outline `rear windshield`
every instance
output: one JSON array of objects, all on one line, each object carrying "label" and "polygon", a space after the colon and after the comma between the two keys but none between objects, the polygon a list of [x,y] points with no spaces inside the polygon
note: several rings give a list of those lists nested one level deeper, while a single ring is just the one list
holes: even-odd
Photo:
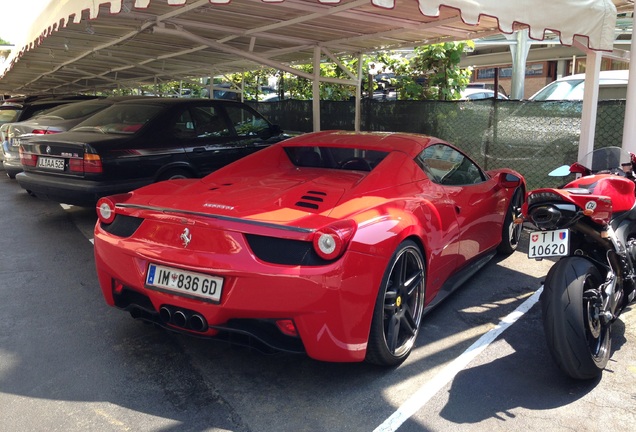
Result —
[{"label": "rear windshield", "polygon": [[70,130],[75,131],[115,134],[133,134],[139,130],[162,110],[163,106],[136,104],[116,104],[90,117]]},{"label": "rear windshield", "polygon": [[584,80],[565,80],[563,81],[556,81],[547,86],[530,99],[538,101],[555,100],[583,100],[583,94]]},{"label": "rear windshield", "polygon": [[16,121],[21,113],[22,109],[17,107],[0,107],[0,124],[2,124]]},{"label": "rear windshield", "polygon": [[388,154],[388,152],[358,148],[345,148],[323,147],[285,147],[285,151],[293,164],[299,167],[311,167],[337,169],[347,170],[370,171],[382,161]]},{"label": "rear windshield", "polygon": [[73,103],[52,109],[43,114],[39,114],[37,118],[51,118],[67,120],[81,118],[92,114],[109,106],[109,103],[99,102],[82,102],[80,103]]}]

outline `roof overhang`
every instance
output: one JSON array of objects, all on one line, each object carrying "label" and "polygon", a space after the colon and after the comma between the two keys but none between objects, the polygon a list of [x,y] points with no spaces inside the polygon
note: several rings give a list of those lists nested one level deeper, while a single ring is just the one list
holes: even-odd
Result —
[{"label": "roof overhang", "polygon": [[502,32],[508,33],[527,27],[531,38],[542,40],[548,32],[557,33],[562,44],[583,46],[593,50],[612,50],[617,10],[615,4],[633,3],[621,0],[451,0],[318,0],[149,0],[52,0],[34,22],[24,41],[9,56],[0,72],[0,91],[23,93],[85,91],[131,86],[161,80],[187,79],[254,69],[264,65],[275,67],[313,61],[316,46],[328,57],[410,47],[443,41],[475,39]]}]

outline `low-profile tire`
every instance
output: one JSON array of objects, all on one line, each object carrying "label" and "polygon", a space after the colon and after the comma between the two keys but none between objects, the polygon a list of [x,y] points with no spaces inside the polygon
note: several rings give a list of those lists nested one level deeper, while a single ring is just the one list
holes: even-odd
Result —
[{"label": "low-profile tire", "polygon": [[185,169],[180,168],[170,169],[161,174],[157,180],[158,181],[193,178],[193,174],[189,171]]},{"label": "low-profile tire", "polygon": [[541,300],[545,336],[552,357],[562,371],[573,378],[584,380],[596,378],[601,374],[609,359],[611,347],[610,327],[612,323],[603,323],[599,317],[600,298],[596,293],[599,286],[604,280],[596,266],[587,259],[580,257],[567,257],[554,264],[547,275]]},{"label": "low-profile tire", "polygon": [[524,194],[522,189],[517,189],[513,195],[506,213],[502,227],[502,240],[497,249],[498,253],[505,255],[509,255],[516,251],[518,247],[523,227],[522,224],[515,223],[515,219],[519,216],[524,199]]},{"label": "low-profile tire", "polygon": [[424,309],[425,285],[425,263],[421,250],[415,242],[406,239],[398,247],[392,256],[385,271],[375,304],[366,355],[366,362],[383,366],[395,366],[400,364],[407,358],[411,351],[418,333]]}]

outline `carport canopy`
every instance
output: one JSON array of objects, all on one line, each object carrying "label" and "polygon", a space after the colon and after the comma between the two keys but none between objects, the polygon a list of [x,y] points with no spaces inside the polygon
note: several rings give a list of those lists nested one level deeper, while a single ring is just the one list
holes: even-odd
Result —
[{"label": "carport canopy", "polygon": [[[341,66],[341,56],[356,56],[380,50],[406,48],[445,41],[476,39],[498,33],[527,29],[531,38],[541,40],[550,32],[558,34],[562,44],[577,46],[589,53],[612,51],[617,8],[633,4],[627,0],[442,0],[141,0],[51,0],[33,22],[24,40],[19,42],[0,69],[0,91],[7,93],[48,93],[89,92],[173,80],[187,80],[253,69],[266,66],[293,73],[292,65],[300,63],[318,63],[325,58]],[[322,81],[335,82],[354,86],[359,97],[362,71],[346,71],[347,79],[328,79],[315,74],[296,73],[314,81],[314,128],[319,129],[318,83]]]}]

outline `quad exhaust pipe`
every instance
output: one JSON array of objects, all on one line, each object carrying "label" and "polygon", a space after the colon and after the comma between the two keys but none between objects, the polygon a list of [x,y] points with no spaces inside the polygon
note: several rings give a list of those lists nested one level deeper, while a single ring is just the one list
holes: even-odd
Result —
[{"label": "quad exhaust pipe", "polygon": [[204,332],[209,328],[206,320],[201,314],[185,309],[181,309],[170,306],[162,306],[159,311],[159,315],[162,322],[168,324],[198,332]]}]

